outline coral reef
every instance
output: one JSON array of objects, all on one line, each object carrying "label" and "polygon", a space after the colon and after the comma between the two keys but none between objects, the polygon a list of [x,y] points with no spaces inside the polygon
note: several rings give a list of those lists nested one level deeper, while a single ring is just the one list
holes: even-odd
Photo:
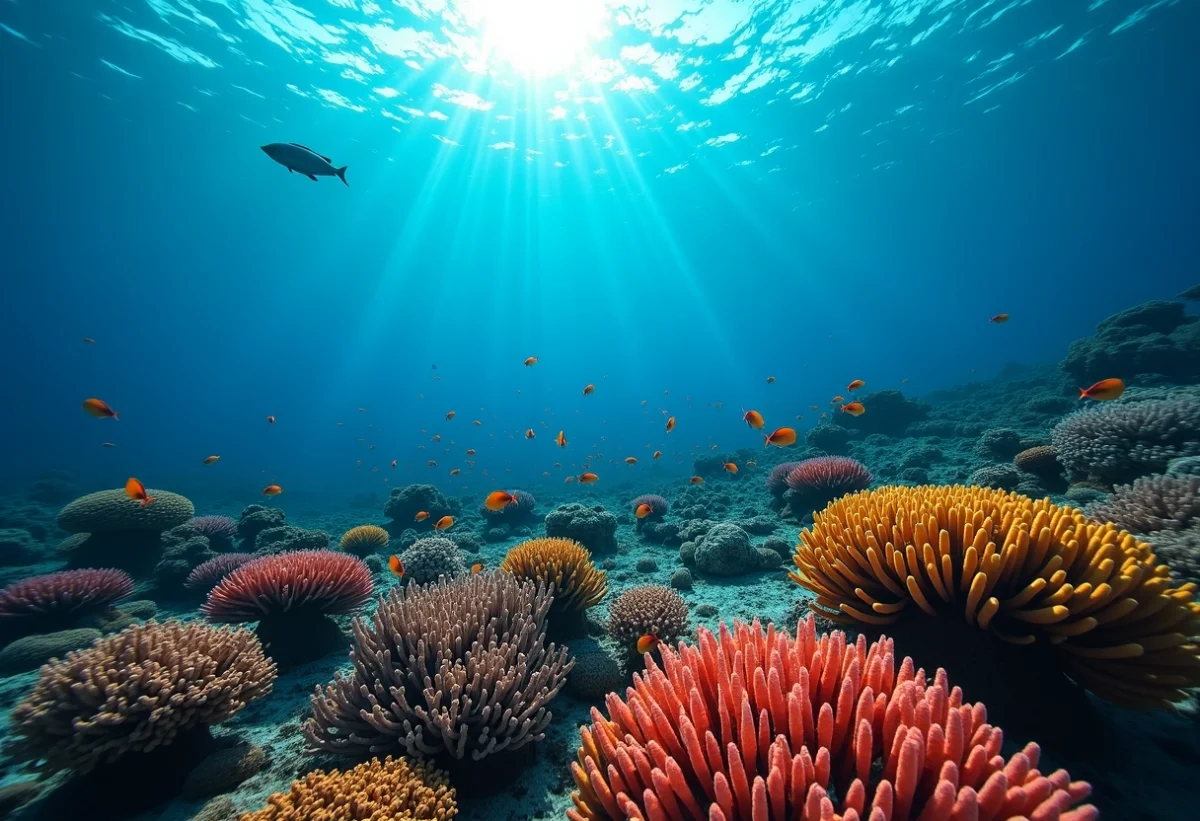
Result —
[{"label": "coral reef", "polygon": [[1023,450],[1023,438],[1019,432],[1008,428],[990,428],[985,430],[976,442],[975,447],[976,453],[985,458],[1007,460],[1012,459]]},{"label": "coral reef", "polygon": [[399,556],[405,568],[405,578],[420,583],[435,581],[440,577],[452,578],[464,574],[467,569],[456,542],[438,535],[419,539]]},{"label": "coral reef", "polygon": [[27,488],[25,495],[28,500],[42,504],[53,505],[62,505],[78,495],[79,487],[73,483],[71,474],[64,471],[53,470],[40,473],[36,476]]},{"label": "coral reef", "polygon": [[643,504],[650,505],[650,513],[640,521],[644,523],[664,519],[669,510],[669,502],[663,497],[656,494],[643,494],[633,499],[630,503],[630,509],[635,511]]},{"label": "coral reef", "polygon": [[697,646],[664,647],[662,668],[648,656],[646,672],[635,675],[625,699],[611,692],[606,699],[607,716],[593,707],[591,724],[580,729],[582,745],[571,768],[577,787],[568,816],[573,821],[682,818],[737,819],[844,819],[1057,818],[1061,821],[1091,821],[1099,816],[1092,805],[1076,806],[1091,793],[1088,783],[1072,781],[1063,769],[1044,776],[1039,770],[1040,747],[1032,742],[1006,761],[1000,754],[1003,732],[988,724],[984,705],[964,703],[961,689],[951,687],[942,669],[930,679],[906,657],[898,666],[892,640],[849,642],[841,631],[817,637],[812,617],[799,623],[795,639],[771,625],[722,624],[717,637],[702,627]]},{"label": "coral reef", "polygon": [[70,551],[68,560],[71,567],[111,566],[128,571],[136,576],[149,572],[159,560],[162,548],[160,534],[191,519],[195,512],[192,503],[185,497],[168,491],[146,489],[155,501],[145,506],[129,497],[122,488],[88,494],[69,503],[57,515],[58,527],[69,533],[88,533],[89,537]]},{"label": "coral reef", "polygon": [[40,557],[40,550],[31,533],[27,530],[15,528],[0,528],[0,565],[7,566],[29,565],[37,562]]},{"label": "coral reef", "polygon": [[161,557],[155,566],[153,574],[158,591],[169,596],[181,592],[183,583],[193,569],[219,555],[212,549],[210,540],[190,522],[170,529],[161,536],[162,550]]},{"label": "coral reef", "polygon": [[1093,505],[1088,510],[1089,516],[1098,523],[1110,522],[1123,529],[1146,535],[1161,530],[1181,530],[1200,523],[1200,477],[1182,478],[1163,476],[1140,477],[1131,485],[1118,486],[1106,500]]},{"label": "coral reef", "polygon": [[609,604],[609,618],[607,626],[609,636],[626,645],[635,645],[640,637],[646,634],[653,634],[661,641],[670,642],[689,630],[687,602],[672,589],[658,585],[644,585],[627,589]]},{"label": "coral reef", "polygon": [[43,667],[32,692],[13,710],[11,732],[15,737],[10,754],[49,772],[67,769],[82,773],[131,752],[146,751],[170,744],[178,734],[190,728],[222,722],[239,712],[247,703],[271,692],[276,673],[274,664],[267,660],[257,639],[249,631],[172,621],[134,626]]},{"label": "coral reef", "polygon": [[187,524],[195,531],[209,540],[212,549],[218,552],[228,552],[233,550],[234,539],[239,535],[239,522],[230,517],[221,515],[207,515],[192,518]]},{"label": "coral reef", "polygon": [[1116,376],[1128,380],[1136,376],[1142,384],[1149,384],[1151,380],[1174,384],[1194,383],[1200,381],[1200,317],[1188,316],[1183,305],[1177,302],[1151,301],[1128,309],[1105,319],[1098,325],[1095,336],[1077,340],[1071,344],[1061,366],[1083,388],[1101,379]]},{"label": "coral reef", "polygon": [[847,452],[851,434],[846,428],[836,424],[823,424],[812,428],[805,432],[805,441],[812,448],[825,452],[826,454],[843,455]]},{"label": "coral reef", "polygon": [[758,569],[758,559],[751,546],[748,534],[735,524],[725,522],[712,525],[702,536],[696,539],[694,557],[696,568],[703,573],[720,576],[736,576]]},{"label": "coral reef", "polygon": [[340,819],[402,819],[406,821],[450,821],[457,813],[455,791],[445,774],[428,763],[389,756],[382,761],[374,758],[344,772],[316,770],[293,782],[288,792],[272,794],[265,808],[243,815],[240,821],[314,821]]},{"label": "coral reef", "polygon": [[289,666],[323,656],[342,645],[345,636],[328,615],[352,613],[371,596],[374,588],[371,572],[361,560],[348,554],[325,550],[284,553],[260,557],[237,568],[220,580],[210,593],[200,611],[214,622],[237,623],[258,621],[257,634],[280,666]]},{"label": "coral reef", "polygon": [[[865,434],[881,434],[893,437],[905,436],[910,426],[923,420],[929,415],[931,409],[926,403],[905,398],[902,392],[895,390],[883,390],[868,394],[859,399],[868,411],[857,417],[846,414],[839,414],[839,424],[847,429]],[[815,443],[809,440],[809,444],[818,447]]]},{"label": "coral reef", "polygon": [[590,552],[580,544],[569,539],[547,538],[526,540],[510,549],[500,564],[500,570],[510,573],[518,579],[531,581],[550,590],[554,601],[549,620],[556,635],[567,635],[575,633],[581,628],[585,611],[601,601],[608,591],[606,574],[592,563]]},{"label": "coral reef", "polygon": [[[411,528],[428,530],[444,515],[458,515],[460,508],[457,502],[448,499],[435,486],[428,484],[415,484],[399,488],[393,488],[383,507],[383,515],[392,521],[387,530],[394,535],[406,528]],[[420,512],[426,512],[430,515],[423,522],[417,523],[414,518]]]},{"label": "coral reef", "polygon": [[218,750],[208,756],[189,772],[181,790],[183,798],[190,800],[206,798],[235,789],[238,785],[259,772],[266,763],[266,754],[261,746],[247,744],[236,744]]},{"label": "coral reef", "polygon": [[380,552],[387,549],[390,539],[388,532],[384,528],[373,525],[360,525],[347,530],[339,540],[339,549],[361,557]]},{"label": "coral reef", "polygon": [[789,489],[786,480],[791,471],[798,466],[801,462],[793,461],[785,461],[773,467],[768,473],[765,480],[766,486],[769,492],[775,497],[782,497],[785,492]]},{"label": "coral reef", "polygon": [[599,643],[592,639],[572,641],[569,649],[574,659],[574,665],[567,678],[566,688],[567,692],[579,698],[589,700],[602,700],[607,693],[618,689],[624,684],[626,677],[619,659],[609,652]]},{"label": "coral reef", "polygon": [[515,501],[496,511],[489,510],[484,504],[479,504],[479,514],[487,521],[493,523],[493,525],[504,524],[515,526],[522,524],[531,524],[539,519],[535,511],[536,500],[532,493],[522,490],[513,490],[512,495]]},{"label": "coral reef", "polygon": [[1013,457],[1013,463],[1017,470],[1041,477],[1057,477],[1061,475],[1063,468],[1058,459],[1057,449],[1050,445],[1040,445],[1022,450]]},{"label": "coral reef", "polygon": [[320,551],[329,548],[330,537],[327,532],[320,530],[310,530],[289,525],[281,525],[260,530],[254,541],[255,554],[266,555],[300,551]]},{"label": "coral reef", "polygon": [[194,568],[185,579],[183,586],[189,590],[196,591],[207,595],[216,584],[232,571],[257,558],[256,554],[244,553],[226,553],[217,555]]},{"label": "coral reef", "polygon": [[31,577],[10,585],[0,591],[0,632],[9,637],[62,630],[74,626],[84,616],[110,608],[113,604],[128,597],[133,592],[133,581],[126,572],[115,569],[82,569],[63,571]]},{"label": "coral reef", "polygon": [[264,530],[282,526],[287,518],[283,510],[275,508],[270,508],[257,504],[251,504],[242,510],[238,523],[238,533],[242,540],[241,549],[246,552],[253,552],[258,534]]},{"label": "coral reef", "polygon": [[994,464],[981,466],[972,472],[967,480],[967,484],[994,489],[1009,490],[1016,490],[1021,481],[1021,477],[1017,469],[1011,464]]},{"label": "coral reef", "polygon": [[431,584],[393,588],[370,619],[357,618],[354,623],[353,673],[315,691],[312,701],[313,715],[303,729],[313,748],[352,755],[404,752],[415,756],[477,761],[492,755],[510,752],[542,739],[551,717],[548,706],[562,687],[572,665],[565,650],[546,645],[544,624],[552,599],[546,587],[499,572],[470,575]]},{"label": "coral reef", "polygon": [[10,643],[0,650],[0,674],[9,675],[36,669],[54,657],[63,656],[72,651],[89,646],[103,634],[95,628],[75,628],[49,633],[25,636]]},{"label": "coral reef", "polygon": [[815,517],[813,527],[802,531],[790,578],[816,594],[815,611],[842,623],[890,624],[913,608],[938,619],[960,619],[1015,645],[1048,642],[1063,671],[1098,695],[1119,704],[1137,707],[1166,707],[1185,698],[1184,688],[1200,686],[1200,656],[1187,637],[1200,634],[1200,607],[1189,588],[1171,588],[1167,567],[1159,563],[1151,547],[1112,525],[1095,525],[1080,511],[1006,492],[972,487],[887,487],[843,497]]},{"label": "coral reef", "polygon": [[600,506],[586,507],[577,503],[569,503],[557,507],[545,517],[545,530],[548,537],[574,540],[596,554],[612,553],[617,551],[618,547],[616,536],[617,518]]},{"label": "coral reef", "polygon": [[1053,428],[1052,439],[1059,459],[1072,479],[1091,479],[1108,485],[1129,482],[1141,476],[1163,472],[1171,461],[1180,457],[1200,455],[1200,397],[1181,396],[1176,398],[1113,402],[1082,410],[1062,420]]}]

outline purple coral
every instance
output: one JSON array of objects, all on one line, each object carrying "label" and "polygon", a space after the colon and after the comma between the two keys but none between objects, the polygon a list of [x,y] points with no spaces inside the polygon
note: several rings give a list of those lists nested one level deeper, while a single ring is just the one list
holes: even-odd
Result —
[{"label": "purple coral", "polygon": [[199,533],[207,538],[231,541],[238,533],[238,522],[230,517],[219,515],[209,515],[192,518],[188,524]]},{"label": "purple coral", "polygon": [[1130,481],[1140,476],[1163,472],[1171,460],[1181,457],[1200,455],[1200,399],[1191,395],[1172,398],[1110,403],[1086,409],[1065,418],[1052,431],[1052,441],[1060,460],[1073,480],[1089,479],[1107,484]]},{"label": "purple coral", "polygon": [[104,609],[113,603],[129,596],[133,590],[133,579],[123,571],[115,569],[77,569],[36,576],[11,584],[0,591],[0,619],[14,619],[36,621],[69,620],[78,616]]},{"label": "purple coral", "polygon": [[1148,534],[1163,530],[1182,530],[1200,522],[1200,477],[1153,476],[1140,478],[1132,484],[1117,487],[1107,500],[1092,505],[1088,511],[1089,517],[1098,522],[1111,522],[1124,529],[1143,534]]},{"label": "purple coral", "polygon": [[800,462],[790,461],[779,464],[771,470],[766,479],[766,486],[771,493],[776,496],[781,496],[788,488],[786,481],[787,477],[793,469],[799,466]]},{"label": "purple coral", "polygon": [[669,505],[667,501],[664,497],[654,494],[645,494],[632,499],[631,506],[635,512],[643,503],[649,505],[651,509],[650,517],[660,518],[665,517],[669,509]]},{"label": "purple coral", "polygon": [[246,553],[227,553],[218,555],[200,564],[191,571],[184,582],[184,586],[188,589],[207,593],[231,571],[258,557],[254,554]]},{"label": "purple coral", "polygon": [[873,478],[865,466],[851,458],[839,456],[823,456],[805,460],[796,465],[787,475],[784,480],[789,488],[796,491],[820,491],[822,495],[833,494],[830,498],[869,487]]}]

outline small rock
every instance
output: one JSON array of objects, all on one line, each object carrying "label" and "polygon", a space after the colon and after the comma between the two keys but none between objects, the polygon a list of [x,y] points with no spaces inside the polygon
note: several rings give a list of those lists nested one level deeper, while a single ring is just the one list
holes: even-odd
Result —
[{"label": "small rock", "polygon": [[0,672],[9,675],[36,669],[54,657],[62,657],[72,651],[88,646],[101,637],[99,629],[81,628],[28,636],[15,640],[0,651]]},{"label": "small rock", "polygon": [[773,536],[766,539],[762,546],[777,553],[786,560],[791,558],[793,551],[793,546],[789,541],[783,538]]},{"label": "small rock", "polygon": [[775,551],[765,547],[755,547],[754,550],[760,568],[766,570],[778,568],[785,558]]},{"label": "small rock", "polygon": [[262,747],[256,745],[241,744],[220,750],[208,756],[188,774],[182,789],[182,796],[190,801],[229,792],[261,770],[265,764],[266,757]]},{"label": "small rock", "polygon": [[680,568],[675,570],[670,579],[670,584],[672,588],[683,590],[690,590],[693,585],[693,580],[691,572],[686,568]]},{"label": "small rock", "polygon": [[620,691],[625,683],[625,676],[617,659],[610,655],[600,643],[590,639],[579,641],[573,641],[569,647],[575,658],[575,665],[568,675],[566,685],[567,691],[580,698],[588,700],[600,700],[609,692]]},{"label": "small rock", "polygon": [[713,605],[705,603],[698,606],[695,611],[697,616],[701,618],[707,618],[715,616],[718,614],[718,609]]},{"label": "small rock", "polygon": [[637,560],[636,567],[637,571],[643,573],[650,573],[656,571],[658,568],[656,561],[651,557],[642,557]]},{"label": "small rock", "polygon": [[680,560],[686,565],[692,565],[695,561],[695,556],[696,546],[694,542],[688,541],[682,544],[680,548],[679,555]]},{"label": "small rock", "polygon": [[364,561],[368,568],[374,573],[380,573],[383,569],[383,561],[381,556],[373,554],[366,557]]},{"label": "small rock", "polygon": [[617,560],[613,557],[607,557],[600,563],[603,570],[610,571],[616,569],[618,565]]}]

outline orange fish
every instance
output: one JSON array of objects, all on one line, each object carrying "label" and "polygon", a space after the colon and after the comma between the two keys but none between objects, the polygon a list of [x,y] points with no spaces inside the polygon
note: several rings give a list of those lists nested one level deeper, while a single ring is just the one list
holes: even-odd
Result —
[{"label": "orange fish", "polygon": [[854,379],[847,387],[847,391],[852,392],[861,388],[865,386],[865,381],[860,379]]},{"label": "orange fish", "polygon": [[512,495],[502,490],[498,490],[490,493],[485,500],[485,507],[490,511],[496,512],[502,510],[509,505],[517,502],[516,498]]},{"label": "orange fish", "polygon": [[649,515],[653,512],[653,508],[648,503],[644,503],[637,506],[635,513],[636,517],[640,519]]},{"label": "orange fish", "polygon": [[391,469],[396,469],[397,467],[397,460],[392,460],[390,464]]},{"label": "orange fish", "polygon": [[737,464],[730,462],[724,464],[724,469],[728,472],[732,474],[738,474],[738,469]]},{"label": "orange fish", "polygon": [[459,468],[455,468],[450,471],[449,475],[452,476],[456,476],[460,474],[461,470]]},{"label": "orange fish", "polygon": [[561,448],[567,446],[567,440],[565,436],[564,431],[560,430],[560,431],[555,439],[556,444]]},{"label": "orange fish", "polygon": [[421,522],[428,518],[430,514],[426,511],[420,511],[415,515],[414,520],[417,522]]},{"label": "orange fish", "polygon": [[1117,378],[1110,378],[1099,381],[1086,389],[1080,388],[1080,399],[1086,398],[1098,401],[1107,401],[1116,399],[1122,395],[1126,387],[1124,382]]},{"label": "orange fish", "polygon": [[477,454],[476,453],[475,449],[467,449],[466,454],[466,455],[470,456],[474,456]]},{"label": "orange fish", "polygon": [[526,367],[530,367],[538,362],[538,358],[533,356],[529,356],[524,360],[524,364]]},{"label": "orange fish", "polygon": [[661,450],[656,450],[653,454],[653,458],[654,460],[658,460],[662,455],[662,454]]},{"label": "orange fish", "polygon": [[671,432],[675,426],[675,417],[671,416],[666,423],[665,429],[667,433]]},{"label": "orange fish", "polygon": [[584,388],[582,393],[585,396],[592,394],[594,392],[595,388],[594,384],[587,384]]},{"label": "orange fish", "polygon": [[434,529],[439,531],[448,529],[453,526],[454,522],[453,517],[447,515],[439,519],[434,525]]},{"label": "orange fish", "polygon": [[637,642],[637,649],[638,653],[643,654],[650,652],[653,648],[659,644],[660,640],[654,633],[647,633],[640,637]]},{"label": "orange fish", "polygon": [[155,497],[148,496],[144,486],[138,479],[130,477],[127,481],[125,488],[126,495],[133,500],[139,501],[142,507],[147,507],[150,503],[154,501]]},{"label": "orange fish", "polygon": [[276,484],[272,484],[264,488],[261,495],[272,496],[278,495],[283,492],[282,487]]},{"label": "orange fish", "polygon": [[628,465],[636,465],[638,460],[634,457],[630,456],[631,457],[626,457],[624,461]]},{"label": "orange fish", "polygon": [[455,411],[451,410],[445,415],[445,419],[448,421],[453,419],[456,415]]},{"label": "orange fish", "polygon": [[766,380],[768,384],[774,383],[777,379],[773,376],[768,376]]},{"label": "orange fish", "polygon": [[845,397],[841,395],[835,395],[830,402],[832,404],[836,404],[841,403],[845,401]]},{"label": "orange fish", "polygon": [[991,317],[990,321],[997,324],[1001,324],[1006,323],[1009,319],[1009,315],[1006,313],[1000,313],[996,315]]},{"label": "orange fish", "polygon": [[92,338],[88,337],[84,337],[82,341],[87,344],[94,344],[95,340]]},{"label": "orange fish", "polygon": [[529,439],[533,439],[536,435],[533,429],[532,428],[525,430],[525,438]]},{"label": "orange fish", "polygon": [[483,570],[484,564],[476,562],[471,567],[471,574],[477,574]]},{"label": "orange fish", "polygon": [[203,465],[210,465],[216,463],[220,459],[220,455],[212,455],[207,457],[203,461]]},{"label": "orange fish", "polygon": [[761,429],[765,426],[765,421],[761,413],[754,410],[744,411],[743,419],[750,428],[757,429]]},{"label": "orange fish", "polygon": [[797,437],[796,431],[788,427],[780,427],[769,435],[765,436],[765,445],[774,445],[782,447],[795,444]]},{"label": "orange fish", "polygon": [[270,415],[266,417],[266,421],[270,424],[275,424],[276,422],[276,418],[274,415]]},{"label": "orange fish", "polygon": [[119,413],[115,411],[105,402],[99,399],[93,398],[87,398],[82,404],[83,409],[89,414],[97,418],[112,418],[119,421]]},{"label": "orange fish", "polygon": [[590,472],[584,472],[578,477],[578,481],[582,484],[588,484],[595,483],[599,478],[597,474]]},{"label": "orange fish", "polygon": [[703,483],[703,478],[697,475],[690,478],[689,483],[694,485],[698,485]]},{"label": "orange fish", "polygon": [[865,407],[859,402],[851,402],[841,406],[840,411],[854,416],[861,416],[865,411]]},{"label": "orange fish", "polygon": [[391,572],[399,578],[403,578],[405,574],[405,568],[398,556],[393,554],[388,558],[388,565]]}]

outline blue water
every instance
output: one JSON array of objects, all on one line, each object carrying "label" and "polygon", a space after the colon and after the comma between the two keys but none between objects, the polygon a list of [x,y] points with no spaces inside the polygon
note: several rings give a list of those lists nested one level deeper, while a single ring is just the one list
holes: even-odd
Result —
[{"label": "blue water", "polygon": [[[1200,10],[1184,0],[817,2],[484,3],[230,0],[10,0],[0,6],[5,289],[0,307],[5,483],[20,488],[36,470],[67,468],[85,489],[118,486],[131,474],[153,487],[254,501],[270,481],[296,496],[342,499],[424,479],[449,490],[554,484],[588,464],[605,479],[689,474],[695,453],[761,443],[739,420],[743,406],[804,430],[851,378],[919,394],[995,374],[1004,363],[1056,361],[1069,342],[1118,309],[1195,284],[1199,61],[1193,48]],[[289,174],[258,149],[275,141],[305,143],[348,168],[348,185]],[[107,400],[122,420],[96,420],[79,410],[85,397]]]}]

